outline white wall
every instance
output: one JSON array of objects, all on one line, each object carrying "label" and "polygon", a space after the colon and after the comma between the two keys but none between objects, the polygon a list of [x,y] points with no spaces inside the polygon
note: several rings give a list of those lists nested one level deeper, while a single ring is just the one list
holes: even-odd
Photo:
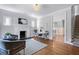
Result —
[{"label": "white wall", "polygon": [[75,11],[75,15],[79,15],[79,5],[74,5]]},{"label": "white wall", "polygon": [[[18,13],[11,12],[3,10],[0,10],[1,14],[0,12],[0,31],[1,33],[0,34],[2,35],[6,32],[11,32],[9,33],[15,34],[19,36],[19,31],[27,31],[27,37],[30,37],[31,35],[31,20],[34,19],[36,19],[27,15],[25,15]],[[22,25],[18,24],[18,19],[19,17],[22,18],[28,19],[28,25]],[[4,26],[3,24],[5,20],[5,17],[10,17],[11,21],[11,25],[9,26]]]},{"label": "white wall", "polygon": [[71,29],[72,25],[71,26],[72,21],[71,8],[69,8],[66,12],[66,38],[65,42],[70,43],[71,43],[72,39],[72,33]]}]

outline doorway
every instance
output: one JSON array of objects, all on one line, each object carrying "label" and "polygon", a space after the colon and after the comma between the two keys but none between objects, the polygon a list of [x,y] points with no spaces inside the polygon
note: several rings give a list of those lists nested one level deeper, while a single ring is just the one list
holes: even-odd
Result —
[{"label": "doorway", "polygon": [[[59,41],[60,41],[64,43],[64,19],[56,21],[53,21],[53,26],[54,34],[54,38],[57,38],[54,40]],[[61,39],[60,40],[60,38],[61,38]]]}]

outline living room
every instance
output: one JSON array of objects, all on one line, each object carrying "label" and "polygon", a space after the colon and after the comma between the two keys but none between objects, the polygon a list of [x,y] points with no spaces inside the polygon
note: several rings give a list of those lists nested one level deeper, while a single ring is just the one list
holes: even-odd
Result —
[{"label": "living room", "polygon": [[[8,54],[9,55],[43,55],[41,54],[45,55],[49,54],[48,55],[58,54],[56,55],[65,54],[79,54],[79,53],[77,53],[79,50],[75,48],[79,46],[71,41],[73,41],[72,36],[74,32],[74,31],[73,27],[74,23],[72,18],[74,17],[74,11],[73,13],[74,9],[76,14],[76,9],[78,9],[78,5],[66,4],[1,4],[0,7],[0,43],[1,41],[0,46],[1,50],[0,48],[1,56],[2,54],[4,55]],[[72,47],[76,52],[71,53],[70,47]],[[7,53],[3,51],[5,51],[6,49]],[[68,47],[69,49],[65,48]],[[63,48],[60,48],[61,47]],[[67,52],[68,51],[70,52]]]}]

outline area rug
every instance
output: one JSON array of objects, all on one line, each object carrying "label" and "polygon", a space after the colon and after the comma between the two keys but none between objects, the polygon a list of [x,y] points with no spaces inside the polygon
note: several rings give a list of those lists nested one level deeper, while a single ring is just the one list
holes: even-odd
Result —
[{"label": "area rug", "polygon": [[46,47],[47,47],[47,45],[38,41],[37,41],[33,39],[28,39],[27,41],[26,39],[26,44],[25,55],[31,55],[35,53],[36,52],[37,52],[42,49]]}]

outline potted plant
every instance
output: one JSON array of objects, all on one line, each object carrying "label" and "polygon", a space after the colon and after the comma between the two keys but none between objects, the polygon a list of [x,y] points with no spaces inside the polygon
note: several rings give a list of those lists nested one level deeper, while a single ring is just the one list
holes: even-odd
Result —
[{"label": "potted plant", "polygon": [[7,32],[8,33],[5,33],[4,39],[11,39],[11,33]]},{"label": "potted plant", "polygon": [[12,34],[8,32],[6,33],[4,34],[6,35],[10,35]]}]

